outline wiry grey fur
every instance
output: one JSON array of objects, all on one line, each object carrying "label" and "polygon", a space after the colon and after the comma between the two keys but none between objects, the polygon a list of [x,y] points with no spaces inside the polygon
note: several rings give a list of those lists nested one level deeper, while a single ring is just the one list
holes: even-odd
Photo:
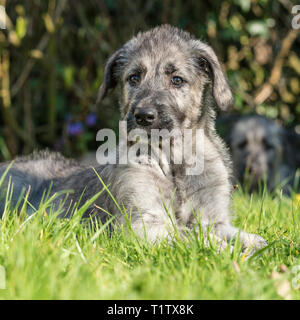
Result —
[{"label": "wiry grey fur", "polygon": [[[168,25],[164,25],[144,33],[140,33],[129,41],[110,58],[105,68],[104,79],[99,91],[98,102],[102,100],[109,90],[120,84],[121,88],[121,119],[127,121],[128,129],[139,128],[134,118],[134,112],[140,108],[156,109],[158,119],[147,130],[155,128],[162,129],[203,129],[205,134],[204,143],[204,171],[199,175],[185,175],[185,165],[165,164],[163,168],[161,163],[99,166],[96,170],[107,185],[118,203],[131,213],[132,229],[142,237],[145,229],[149,240],[153,241],[161,237],[167,237],[173,228],[163,204],[174,214],[179,229],[192,228],[196,221],[195,215],[201,215],[201,223],[204,229],[213,224],[214,232],[219,238],[229,240],[236,237],[238,230],[230,224],[230,205],[232,188],[230,182],[230,160],[227,150],[215,131],[214,123],[215,117],[214,104],[225,111],[232,103],[232,94],[214,51],[207,44],[195,39],[188,33]],[[101,190],[103,186],[92,169],[69,163],[60,156],[50,154],[45,156],[38,155],[33,159],[21,159],[16,161],[10,173],[18,191],[24,186],[31,186],[31,202],[38,206],[41,190],[52,182],[52,192],[71,188],[74,192],[68,197],[76,203],[85,189],[82,203]],[[86,214],[95,214],[104,221],[108,216],[101,208],[113,214],[119,223],[125,223],[124,218],[108,194],[104,192]],[[260,236],[240,231],[240,238],[244,246],[260,248],[267,243]],[[179,88],[172,87],[170,80],[173,75],[181,76],[186,82]],[[132,74],[139,74],[141,82],[134,86],[130,85],[127,78]],[[7,164],[1,167],[0,174],[5,168]]]},{"label": "wiry grey fur", "polygon": [[300,138],[296,133],[283,128],[270,119],[257,115],[243,116],[236,120],[230,132],[228,141],[232,154],[234,169],[234,175],[241,183],[245,182],[250,191],[258,190],[260,182],[262,185],[265,178],[268,189],[272,190],[280,183],[284,183],[283,190],[288,194],[289,188],[293,188],[296,170],[299,165],[297,160]]}]

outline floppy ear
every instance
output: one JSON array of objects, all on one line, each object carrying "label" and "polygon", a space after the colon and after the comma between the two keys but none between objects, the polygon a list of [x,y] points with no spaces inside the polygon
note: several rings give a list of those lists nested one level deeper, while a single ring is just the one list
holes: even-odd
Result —
[{"label": "floppy ear", "polygon": [[221,67],[217,57],[215,53],[211,47],[202,42],[198,40],[192,40],[193,45],[196,49],[199,68],[200,68],[205,72],[209,74],[212,79],[213,85],[213,95],[216,102],[219,108],[224,111],[229,109],[233,104],[233,96],[225,75]]},{"label": "floppy ear", "polygon": [[115,88],[119,81],[120,67],[122,65],[122,61],[124,57],[123,54],[124,51],[122,47],[112,55],[107,62],[105,67],[104,72],[102,83],[98,91],[97,102],[95,103],[99,104],[107,94],[109,90]]}]

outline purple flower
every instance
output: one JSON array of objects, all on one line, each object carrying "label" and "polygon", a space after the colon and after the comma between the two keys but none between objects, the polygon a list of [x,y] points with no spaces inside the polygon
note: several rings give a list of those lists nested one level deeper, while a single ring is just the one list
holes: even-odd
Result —
[{"label": "purple flower", "polygon": [[81,122],[74,122],[76,123],[71,123],[67,125],[67,132],[69,136],[77,136],[81,134],[82,134],[83,130],[83,126]]},{"label": "purple flower", "polygon": [[87,115],[85,119],[85,121],[86,125],[92,127],[90,126],[95,126],[97,121],[97,117],[96,113],[91,113]]}]

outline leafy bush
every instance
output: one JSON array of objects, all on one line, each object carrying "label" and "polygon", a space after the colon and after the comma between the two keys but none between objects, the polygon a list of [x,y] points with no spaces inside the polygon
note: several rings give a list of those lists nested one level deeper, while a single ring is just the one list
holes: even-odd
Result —
[{"label": "leafy bush", "polygon": [[[186,0],[150,0],[146,1],[94,0],[83,1],[60,0],[9,0],[6,4],[7,21],[5,30],[0,31],[1,81],[0,159],[9,159],[19,153],[30,153],[33,149],[48,147],[63,151],[67,155],[76,156],[96,147],[95,134],[98,129],[105,127],[117,128],[118,112],[116,94],[110,97],[100,106],[95,105],[97,93],[106,59],[137,31],[144,30],[162,23],[169,23],[189,31],[212,45],[223,62],[235,95],[234,112],[264,114],[288,126],[296,125],[300,119],[300,87],[299,30],[293,30],[291,26],[291,1],[261,0],[230,0],[213,2]],[[5,5],[4,0],[0,4]]]}]

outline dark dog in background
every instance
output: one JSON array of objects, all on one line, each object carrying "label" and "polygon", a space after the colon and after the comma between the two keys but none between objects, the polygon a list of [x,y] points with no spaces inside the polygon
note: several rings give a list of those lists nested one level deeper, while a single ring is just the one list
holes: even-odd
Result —
[{"label": "dark dog in background", "polygon": [[276,187],[280,185],[283,189],[284,193],[289,193],[291,188],[295,188],[296,183],[295,179],[296,169],[300,167],[300,137],[295,131],[286,129],[280,126],[272,120],[262,116],[256,115],[249,115],[245,116],[237,116],[227,117],[228,126],[231,127],[227,135],[226,139],[232,153],[233,167],[234,175],[250,192],[258,190],[260,185],[263,187],[264,180],[270,192]]}]

